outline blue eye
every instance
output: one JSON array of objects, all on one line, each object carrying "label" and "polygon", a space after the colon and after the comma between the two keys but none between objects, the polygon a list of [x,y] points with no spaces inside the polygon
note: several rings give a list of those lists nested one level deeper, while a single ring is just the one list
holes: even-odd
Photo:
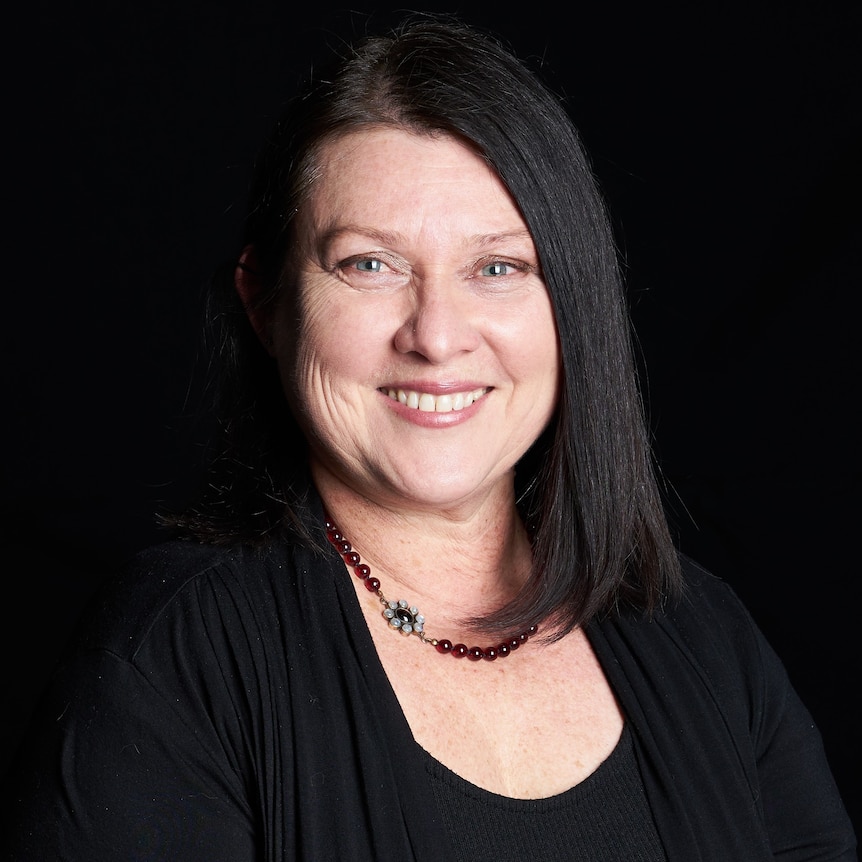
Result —
[{"label": "blue eye", "polygon": [[510,265],[504,262],[493,262],[482,267],[481,272],[482,276],[500,276],[509,274],[510,269]]},{"label": "blue eye", "polygon": [[358,270],[362,272],[376,273],[382,271],[383,263],[377,259],[370,258],[358,260],[354,263],[354,267]]}]

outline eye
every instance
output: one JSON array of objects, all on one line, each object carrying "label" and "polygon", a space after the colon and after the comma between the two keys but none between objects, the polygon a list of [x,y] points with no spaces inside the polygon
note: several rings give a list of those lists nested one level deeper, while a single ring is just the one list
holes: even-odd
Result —
[{"label": "eye", "polygon": [[330,266],[331,274],[345,284],[355,289],[363,291],[383,291],[397,288],[404,283],[407,271],[403,263],[398,257],[383,251],[367,251],[337,259]]},{"label": "eye", "polygon": [[508,263],[501,261],[495,261],[483,266],[480,271],[482,276],[502,276],[510,274],[513,267]]},{"label": "eye", "polygon": [[352,266],[360,272],[374,273],[378,273],[382,271],[384,265],[383,262],[378,259],[372,258],[364,258],[353,261]]}]

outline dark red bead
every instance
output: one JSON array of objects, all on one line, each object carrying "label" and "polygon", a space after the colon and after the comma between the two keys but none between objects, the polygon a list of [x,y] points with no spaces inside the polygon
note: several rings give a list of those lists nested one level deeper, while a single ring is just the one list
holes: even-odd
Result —
[{"label": "dark red bead", "polygon": [[457,658],[462,658],[467,655],[469,651],[465,644],[461,643],[454,645],[451,650],[452,655]]},{"label": "dark red bead", "polygon": [[497,658],[498,654],[496,647],[486,647],[483,651],[483,658],[488,661],[493,661]]},{"label": "dark red bead", "polygon": [[511,651],[511,649],[508,643],[502,643],[496,649],[498,657],[505,657],[509,655]]},{"label": "dark red bead", "polygon": [[356,576],[363,580],[368,578],[371,572],[370,568],[367,564],[361,563],[356,565],[354,569]]},{"label": "dark red bead", "polygon": [[444,639],[437,642],[435,647],[438,652],[442,654],[452,651],[454,645],[448,639]]},{"label": "dark red bead", "polygon": [[343,538],[337,527],[333,526],[328,532],[328,537],[331,542],[334,543],[340,542]]},{"label": "dark red bead", "polygon": [[522,633],[518,636],[518,641],[522,644],[526,643],[529,638],[529,634],[526,632]]},{"label": "dark red bead", "polygon": [[532,636],[536,634],[538,630],[538,626],[537,625],[533,625],[529,628],[528,632],[529,636]]},{"label": "dark red bead", "polygon": [[361,561],[361,557],[356,551],[352,551],[345,555],[345,559],[346,563],[353,566],[357,566]]},{"label": "dark red bead", "polygon": [[510,640],[509,643],[510,650],[516,650],[522,644],[519,638],[515,637]]},{"label": "dark red bead", "polygon": [[363,581],[367,589],[372,592],[376,592],[380,587],[380,583],[378,579],[374,577],[369,577]]},{"label": "dark red bead", "polygon": [[341,541],[336,543],[336,547],[343,556],[351,551],[352,547],[349,541],[342,539]]},{"label": "dark red bead", "polygon": [[484,657],[484,651],[478,645],[473,647],[469,648],[467,655],[468,658],[473,661],[478,661]]}]

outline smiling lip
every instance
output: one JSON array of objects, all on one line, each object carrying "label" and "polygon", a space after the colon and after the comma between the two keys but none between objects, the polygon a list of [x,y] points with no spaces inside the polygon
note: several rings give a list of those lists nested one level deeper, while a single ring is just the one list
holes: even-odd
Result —
[{"label": "smiling lip", "polygon": [[401,388],[392,388],[384,387],[379,390],[390,398],[411,409],[426,413],[447,413],[459,411],[471,405],[490,391],[490,387],[478,387],[464,391],[435,394],[426,391]]}]

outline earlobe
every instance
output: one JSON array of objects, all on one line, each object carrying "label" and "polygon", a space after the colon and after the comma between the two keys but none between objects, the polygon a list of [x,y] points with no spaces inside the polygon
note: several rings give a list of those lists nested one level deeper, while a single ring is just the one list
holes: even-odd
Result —
[{"label": "earlobe", "polygon": [[255,249],[252,245],[248,245],[243,249],[234,271],[234,284],[250,322],[256,334],[262,345],[270,355],[274,355],[271,331],[267,310],[262,306],[261,301],[264,288],[262,282]]}]

